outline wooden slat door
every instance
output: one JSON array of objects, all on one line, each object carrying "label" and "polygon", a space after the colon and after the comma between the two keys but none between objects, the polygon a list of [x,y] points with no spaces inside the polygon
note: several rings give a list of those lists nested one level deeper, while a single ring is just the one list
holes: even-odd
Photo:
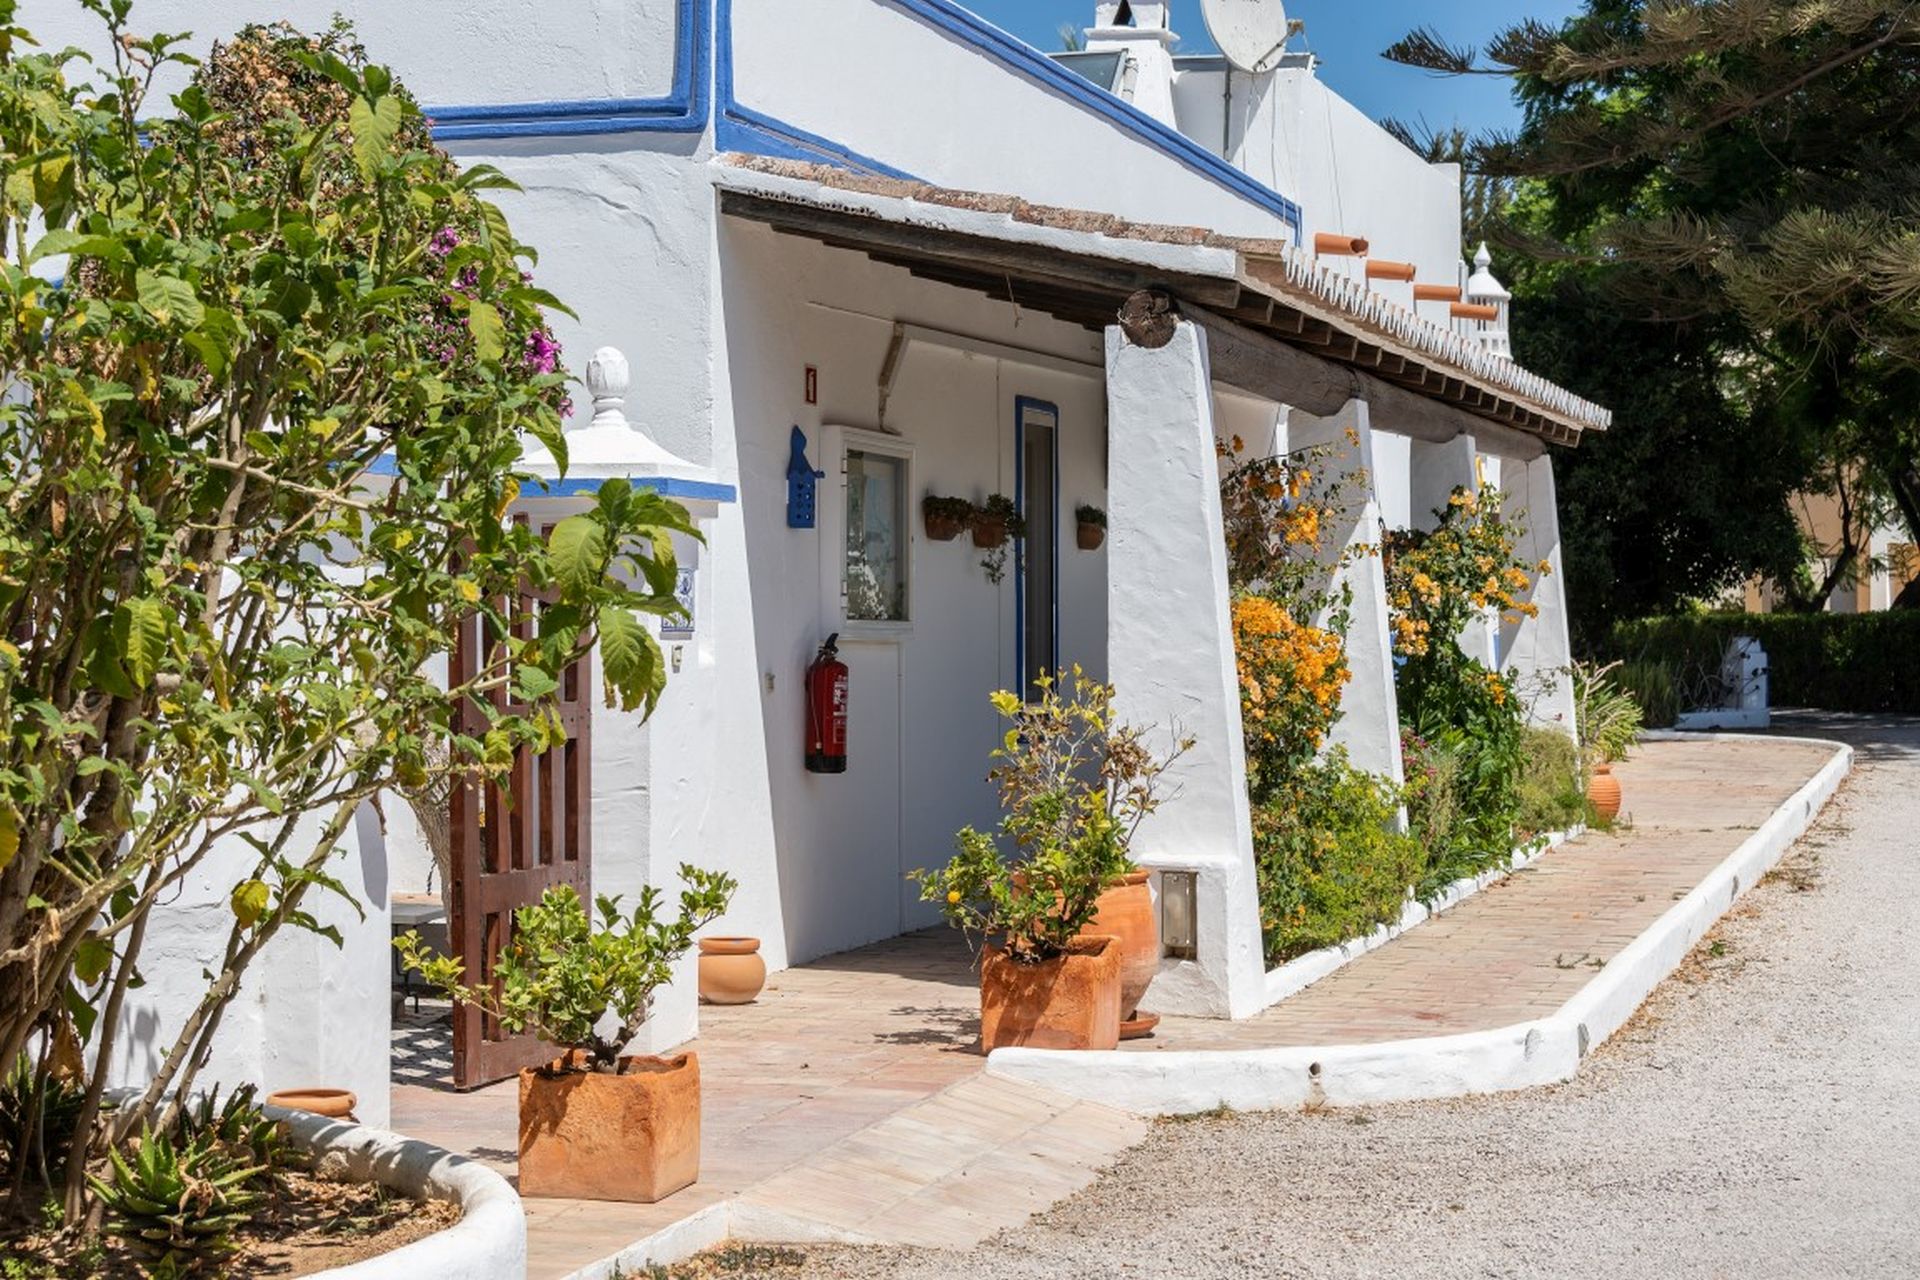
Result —
[{"label": "wooden slat door", "polygon": [[[450,941],[472,985],[494,981],[496,958],[511,936],[513,910],[537,902],[551,886],[570,885],[590,907],[591,781],[591,702],[585,661],[570,666],[560,679],[559,718],[566,731],[565,745],[540,754],[518,750],[506,783],[455,787],[451,801],[452,873],[450,880]],[[480,1087],[557,1056],[558,1050],[529,1034],[512,1035],[478,1009],[460,1003],[454,1010],[453,1083],[458,1090]],[[482,665],[498,646],[497,624],[473,614],[459,624],[452,653],[451,683],[460,684]],[[539,596],[522,592],[505,611],[513,635],[527,637],[538,624]],[[470,703],[459,708],[459,731],[477,738],[487,730],[484,708]],[[523,710],[502,686],[488,695],[496,706],[515,712]]]}]

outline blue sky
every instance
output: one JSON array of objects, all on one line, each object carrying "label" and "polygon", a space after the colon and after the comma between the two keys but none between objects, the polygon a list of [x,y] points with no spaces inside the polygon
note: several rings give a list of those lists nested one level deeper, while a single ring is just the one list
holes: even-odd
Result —
[{"label": "blue sky", "polygon": [[[1289,0],[1288,15],[1306,21],[1305,44],[1323,59],[1322,78],[1339,93],[1374,118],[1390,115],[1443,128],[1457,121],[1472,130],[1515,125],[1519,119],[1503,79],[1487,77],[1443,78],[1386,62],[1379,52],[1414,27],[1430,24],[1451,42],[1479,45],[1504,25],[1530,16],[1554,24],[1582,8],[1578,0]],[[960,0],[977,13],[1041,49],[1051,51],[1062,48],[1058,30],[1065,22],[1083,26],[1092,20],[1095,0]],[[1209,52],[1213,48],[1200,13],[1200,0],[1173,0],[1173,27],[1182,36],[1182,52]]]}]

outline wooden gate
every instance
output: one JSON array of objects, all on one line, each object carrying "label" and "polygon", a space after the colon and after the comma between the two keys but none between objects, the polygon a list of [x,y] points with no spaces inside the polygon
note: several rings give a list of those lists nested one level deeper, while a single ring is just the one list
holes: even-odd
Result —
[{"label": "wooden gate", "polygon": [[[560,678],[558,717],[566,732],[565,745],[540,754],[519,748],[505,784],[469,784],[455,788],[451,801],[450,943],[474,986],[495,981],[495,961],[511,935],[513,910],[537,902],[551,886],[570,885],[590,906],[591,702],[584,660],[568,668]],[[457,1089],[473,1089],[557,1056],[558,1050],[529,1034],[511,1035],[478,1009],[461,1003],[454,1008],[453,1083]],[[498,625],[476,614],[459,623],[451,656],[450,684],[462,683],[499,653]],[[534,593],[520,593],[504,610],[512,635],[524,638],[533,634],[542,600]],[[478,739],[487,729],[485,710],[469,701],[459,708],[459,732]],[[514,713],[525,709],[501,686],[488,695],[494,705]]]}]

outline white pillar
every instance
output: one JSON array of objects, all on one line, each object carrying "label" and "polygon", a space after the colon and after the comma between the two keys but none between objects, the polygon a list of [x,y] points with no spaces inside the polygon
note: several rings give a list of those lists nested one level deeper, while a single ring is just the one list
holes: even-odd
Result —
[{"label": "white pillar", "polygon": [[1108,664],[1123,721],[1153,728],[1156,744],[1164,748],[1175,734],[1195,741],[1167,781],[1172,794],[1138,832],[1132,855],[1147,869],[1197,872],[1196,959],[1165,961],[1145,1003],[1157,1012],[1246,1018],[1264,1007],[1264,968],[1212,406],[1212,390],[1205,336],[1195,325],[1181,321],[1168,345],[1155,350],[1137,346],[1116,326],[1106,331],[1109,446]]},{"label": "white pillar", "polygon": [[1345,646],[1351,678],[1341,698],[1341,714],[1330,735],[1330,744],[1345,747],[1354,766],[1398,783],[1404,780],[1384,569],[1377,551],[1382,537],[1382,520],[1374,481],[1373,436],[1367,402],[1355,399],[1334,415],[1320,419],[1295,409],[1289,416],[1289,449],[1295,452],[1325,446],[1329,451],[1317,467],[1330,480],[1347,479],[1346,503],[1339,519],[1323,530],[1322,558],[1329,566],[1345,559],[1334,578],[1334,587],[1344,584],[1352,594]]},{"label": "white pillar", "polygon": [[[1537,723],[1559,726],[1571,735],[1577,732],[1570,668],[1572,662],[1555,483],[1551,457],[1545,453],[1530,461],[1502,460],[1501,475],[1508,498],[1507,514],[1525,527],[1516,552],[1526,562],[1533,580],[1526,598],[1538,607],[1538,616],[1502,622],[1499,648],[1504,666],[1517,672],[1519,693],[1528,700],[1532,719]],[[1542,561],[1551,568],[1545,576],[1532,571]]]}]

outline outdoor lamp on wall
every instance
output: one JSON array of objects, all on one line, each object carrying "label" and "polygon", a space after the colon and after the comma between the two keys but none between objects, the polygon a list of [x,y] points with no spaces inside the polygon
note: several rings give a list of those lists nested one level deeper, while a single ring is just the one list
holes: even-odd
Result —
[{"label": "outdoor lamp on wall", "polygon": [[1161,932],[1165,954],[1176,958],[1193,959],[1197,957],[1197,871],[1162,871],[1160,875]]}]

